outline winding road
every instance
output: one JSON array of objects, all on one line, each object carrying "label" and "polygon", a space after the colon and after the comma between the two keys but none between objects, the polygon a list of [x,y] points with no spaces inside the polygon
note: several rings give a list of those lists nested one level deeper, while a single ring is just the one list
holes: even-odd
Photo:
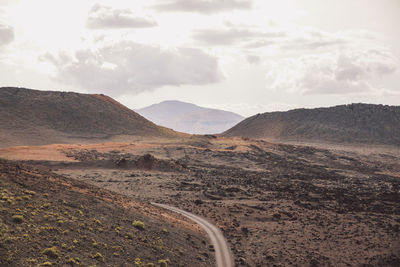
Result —
[{"label": "winding road", "polygon": [[216,266],[219,267],[234,267],[233,257],[230,250],[228,245],[221,231],[217,227],[206,220],[196,215],[186,211],[179,209],[175,207],[163,204],[155,203],[151,203],[152,205],[166,209],[180,214],[186,217],[195,222],[203,228],[209,236],[210,240],[213,245],[215,250]]}]

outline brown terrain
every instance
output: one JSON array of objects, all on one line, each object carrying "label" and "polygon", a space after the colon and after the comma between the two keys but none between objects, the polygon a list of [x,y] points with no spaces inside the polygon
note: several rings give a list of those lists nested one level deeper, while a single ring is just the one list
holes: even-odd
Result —
[{"label": "brown terrain", "polygon": [[[53,160],[37,157],[38,147],[32,147],[33,154],[29,161],[29,149],[22,148],[26,152],[20,155],[24,163],[55,172],[63,177],[67,177],[131,197],[140,203],[156,202],[169,204],[205,217],[221,228],[229,242],[238,266],[398,266],[400,262],[400,151],[367,150],[361,153],[270,143],[258,140],[207,136],[189,138],[184,142],[166,144],[139,142],[135,143],[98,145],[57,145],[41,147],[51,155],[59,155]],[[0,149],[0,157],[15,156],[14,149]]]},{"label": "brown terrain", "polygon": [[[7,255],[8,263],[19,267],[22,261],[35,265],[50,261],[57,265],[72,264],[71,259],[82,265],[131,265],[138,257],[141,261],[140,266],[151,263],[163,266],[161,260],[169,259],[168,266],[214,266],[213,249],[197,226],[176,214],[151,206],[151,202],[164,203],[204,217],[221,229],[229,243],[237,266],[400,266],[400,149],[392,143],[399,137],[394,129],[391,145],[351,146],[343,143],[339,146],[318,146],[276,143],[240,137],[172,135],[173,139],[164,135],[143,137],[125,135],[123,140],[110,139],[106,142],[95,137],[75,144],[54,144],[15,147],[6,142],[0,150],[0,158],[8,159],[0,162],[2,204],[0,255]],[[131,223],[137,219],[145,223],[145,230],[140,230]],[[45,249],[57,247],[58,256],[53,258]],[[16,215],[23,215],[22,222],[12,217]],[[125,249],[114,250],[115,245]]]},{"label": "brown terrain", "polygon": [[204,234],[196,225],[184,219],[139,202],[127,197],[74,180],[18,163],[0,160],[0,195],[0,266],[168,266],[211,266],[214,261]]},{"label": "brown terrain", "polygon": [[367,104],[352,104],[338,106],[327,108],[305,109],[297,109],[285,112],[275,112],[259,114],[255,115],[244,120],[235,126],[223,133],[223,136],[240,136],[252,138],[258,138],[277,141],[314,142],[321,142],[325,143],[350,145],[355,144],[368,144],[391,145],[400,146],[400,106],[391,106]]},{"label": "brown terrain", "polygon": [[125,136],[140,136],[166,137],[170,138],[182,135],[163,127],[158,126],[109,97],[104,95],[88,94],[83,94],[68,92],[42,91],[10,87],[2,87],[0,91],[0,146],[33,145],[40,145],[58,143],[84,143],[123,140]]}]

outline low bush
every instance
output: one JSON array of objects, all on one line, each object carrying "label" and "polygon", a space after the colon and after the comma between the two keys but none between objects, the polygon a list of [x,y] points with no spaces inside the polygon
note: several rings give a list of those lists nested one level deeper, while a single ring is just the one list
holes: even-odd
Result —
[{"label": "low bush", "polygon": [[21,223],[25,220],[24,219],[23,215],[16,215],[12,216],[12,218],[13,222],[17,223]]},{"label": "low bush", "polygon": [[54,245],[53,247],[47,248],[42,251],[42,255],[43,254],[49,257],[54,258],[58,258],[59,255],[58,252],[57,248]]},{"label": "low bush", "polygon": [[145,226],[145,225],[142,221],[136,220],[132,223],[133,226],[141,230],[143,230]]}]

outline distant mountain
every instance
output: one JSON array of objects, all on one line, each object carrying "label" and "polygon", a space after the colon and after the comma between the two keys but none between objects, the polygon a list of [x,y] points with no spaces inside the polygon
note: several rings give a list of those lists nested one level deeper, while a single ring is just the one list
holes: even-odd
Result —
[{"label": "distant mountain", "polygon": [[42,91],[10,87],[2,87],[0,91],[0,146],[19,145],[38,145],[54,143],[70,143],[82,140],[106,140],[114,136],[121,135],[150,136],[173,136],[177,134],[173,131],[156,125],[108,96],[93,94],[83,94],[68,92]]},{"label": "distant mountain", "polygon": [[297,109],[285,112],[277,112],[258,114],[246,119],[222,134],[225,136],[241,136],[253,138],[261,138],[273,140],[303,141],[314,142],[314,141],[344,144],[373,144],[400,145],[400,106],[373,105],[371,104],[352,104],[326,108],[306,109]]},{"label": "distant mountain", "polygon": [[223,132],[244,119],[245,118],[235,113],[216,109],[205,108],[189,103],[177,101],[166,101],[156,104],[140,109],[134,110],[154,123],[170,128],[177,131],[194,134],[214,134]]}]

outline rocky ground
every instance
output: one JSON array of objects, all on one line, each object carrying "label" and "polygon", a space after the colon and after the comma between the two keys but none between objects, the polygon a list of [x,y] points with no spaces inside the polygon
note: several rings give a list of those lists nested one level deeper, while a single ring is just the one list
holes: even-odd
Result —
[{"label": "rocky ground", "polygon": [[346,151],[285,144],[277,144],[248,139],[207,136],[191,138],[180,143],[156,144],[132,143],[104,148],[100,146],[66,146],[56,150],[66,158],[56,161],[31,161],[30,163],[85,182],[132,197],[143,202],[155,201],[172,205],[206,217],[222,229],[231,246],[237,266],[400,266],[400,155],[398,150],[384,151],[377,149],[360,153],[350,149]]},{"label": "rocky ground", "polygon": [[210,249],[204,233],[191,223],[148,205],[144,205],[129,198],[100,188],[21,164],[0,160],[0,266],[147,266],[213,266],[214,262],[213,253]]}]

